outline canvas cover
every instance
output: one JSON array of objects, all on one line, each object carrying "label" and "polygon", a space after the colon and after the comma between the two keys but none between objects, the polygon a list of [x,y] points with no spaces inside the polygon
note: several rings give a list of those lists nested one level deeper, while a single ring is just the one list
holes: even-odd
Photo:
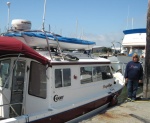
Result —
[{"label": "canvas cover", "polygon": [[25,55],[27,57],[31,58],[40,62],[45,65],[50,63],[50,61],[46,58],[42,56],[31,48],[22,42],[17,39],[10,37],[1,36],[0,39],[0,57],[1,55],[12,54],[21,53]]}]

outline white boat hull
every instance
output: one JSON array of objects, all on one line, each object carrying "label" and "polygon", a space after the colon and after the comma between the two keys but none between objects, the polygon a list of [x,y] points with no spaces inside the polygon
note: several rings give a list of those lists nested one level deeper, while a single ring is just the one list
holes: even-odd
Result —
[{"label": "white boat hull", "polygon": [[[71,49],[69,50],[73,49],[71,50],[76,49],[83,49],[87,50],[92,49],[94,45],[77,44],[73,43],[68,43],[60,41],[58,41],[58,42],[52,39],[48,39],[48,43],[50,46],[51,47],[57,47],[58,43],[59,43],[60,48],[63,49]],[[34,37],[32,37],[25,35],[22,37],[15,37],[15,38],[20,40],[29,46],[34,47],[32,46],[41,47],[47,47],[47,40],[42,38]]]}]

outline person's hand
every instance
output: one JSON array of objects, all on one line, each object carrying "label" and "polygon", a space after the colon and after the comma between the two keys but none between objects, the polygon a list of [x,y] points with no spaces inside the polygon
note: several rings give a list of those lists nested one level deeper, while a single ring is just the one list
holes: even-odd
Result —
[{"label": "person's hand", "polygon": [[125,78],[125,83],[129,82],[128,81],[128,78]]},{"label": "person's hand", "polygon": [[125,86],[127,86],[128,78],[125,78]]},{"label": "person's hand", "polygon": [[139,83],[142,83],[142,80],[139,80]]}]

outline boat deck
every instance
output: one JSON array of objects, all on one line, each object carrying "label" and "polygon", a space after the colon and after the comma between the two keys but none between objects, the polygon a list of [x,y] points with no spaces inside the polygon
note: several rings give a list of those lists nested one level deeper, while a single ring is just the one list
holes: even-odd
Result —
[{"label": "boat deck", "polygon": [[96,115],[93,117],[89,119],[81,121],[80,123],[150,123],[150,100],[138,100],[134,102],[128,102],[120,104],[118,104],[118,105],[107,109],[101,112],[97,115]]}]

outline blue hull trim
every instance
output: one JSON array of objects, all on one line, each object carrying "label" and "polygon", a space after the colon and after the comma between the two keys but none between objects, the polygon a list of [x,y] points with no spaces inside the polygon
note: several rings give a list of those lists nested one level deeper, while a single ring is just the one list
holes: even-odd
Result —
[{"label": "blue hull trim", "polygon": [[125,30],[123,32],[124,34],[128,34],[141,33],[146,33],[146,28],[141,28],[137,29]]},{"label": "blue hull trim", "polygon": [[11,32],[4,34],[4,36],[15,37],[23,37],[21,36],[26,35],[30,37],[35,37],[43,39],[47,39],[46,38],[47,35],[47,38],[50,40],[54,40],[54,41],[58,40],[59,42],[70,43],[74,44],[89,45],[96,45],[96,43],[92,41],[83,40],[75,38],[64,37],[60,36],[56,36],[56,37],[51,34],[47,33],[46,34],[46,35],[45,37],[45,34],[42,32],[35,32],[29,31],[31,32]]}]

